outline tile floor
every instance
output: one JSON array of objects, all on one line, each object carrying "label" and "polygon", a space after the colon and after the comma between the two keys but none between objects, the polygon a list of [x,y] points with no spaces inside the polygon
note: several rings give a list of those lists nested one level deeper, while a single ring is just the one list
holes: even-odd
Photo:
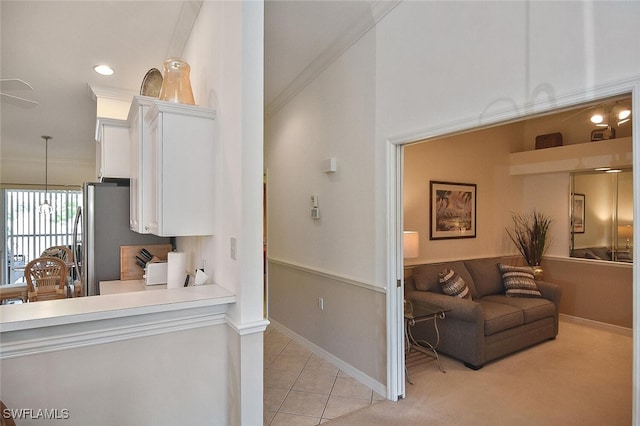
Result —
[{"label": "tile floor", "polygon": [[266,331],[264,337],[264,426],[307,425],[317,425],[385,399],[385,398],[368,388],[333,365],[270,326]]}]

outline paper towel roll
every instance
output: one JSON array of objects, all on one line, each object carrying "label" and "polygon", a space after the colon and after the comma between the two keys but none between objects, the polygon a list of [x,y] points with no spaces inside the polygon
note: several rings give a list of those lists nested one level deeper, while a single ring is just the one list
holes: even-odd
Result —
[{"label": "paper towel roll", "polygon": [[169,252],[167,260],[167,289],[183,287],[187,271],[186,269],[187,265],[187,255],[183,252]]}]

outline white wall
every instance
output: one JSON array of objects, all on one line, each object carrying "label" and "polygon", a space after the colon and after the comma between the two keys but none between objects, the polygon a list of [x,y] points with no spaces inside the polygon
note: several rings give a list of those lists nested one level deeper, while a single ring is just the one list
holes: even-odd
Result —
[{"label": "white wall", "polygon": [[[63,325],[47,325],[24,330],[3,332],[3,357],[0,367],[2,400],[10,409],[34,410],[32,417],[40,409],[67,411],[69,418],[51,422],[41,418],[17,418],[16,423],[20,425],[59,424],[82,426],[124,424],[128,425],[209,424],[221,425],[238,424],[230,422],[228,382],[230,375],[227,348],[219,343],[226,341],[231,330],[224,322],[224,312],[216,315],[216,305],[205,308],[185,309],[152,314],[140,313],[132,317],[111,317],[75,324],[58,318]],[[82,312],[82,308],[70,308],[70,312]],[[50,307],[52,311],[60,312],[61,308]],[[54,304],[61,301],[39,302]],[[84,303],[85,299],[73,303]]]},{"label": "white wall", "polygon": [[[0,165],[0,181],[3,185],[14,187],[12,184],[23,185],[35,185],[44,189],[45,183],[45,163],[43,154],[43,159],[2,159]],[[96,172],[95,163],[65,162],[49,160],[48,169],[48,184],[51,186],[61,185],[62,186],[73,186],[80,187],[83,182],[92,181],[96,181]]]},{"label": "white wall", "polygon": [[[269,223],[269,257],[343,275],[378,286],[385,286],[373,276],[371,261],[374,257],[375,235],[369,232],[374,227],[373,216],[375,192],[373,137],[375,93],[374,61],[375,57],[375,37],[369,34],[331,66],[270,121],[266,133],[268,143],[266,147],[268,189]],[[336,173],[323,173],[322,161],[335,156],[338,165]],[[312,195],[318,195],[320,219],[315,220],[310,217]]]},{"label": "white wall", "polygon": [[[375,86],[375,33],[369,33],[325,71],[269,121],[266,132],[268,236],[269,276],[269,317],[353,368],[348,372],[383,393],[386,380],[386,360],[374,354],[383,354],[385,349],[385,329],[384,282],[377,277],[374,268],[378,243],[375,228],[375,202],[378,192],[375,174],[374,127]],[[335,173],[327,174],[322,171],[322,161],[335,156],[338,165]],[[320,219],[315,220],[310,217],[312,195],[318,195]],[[324,299],[324,311],[318,308],[318,297]]]},{"label": "white wall", "polygon": [[[228,393],[233,396],[229,402],[229,424],[257,424],[262,422],[262,333],[266,324],[263,320],[262,216],[263,170],[263,29],[264,11],[262,2],[220,2],[204,1],[184,52],[184,59],[191,65],[191,80],[196,104],[217,110],[215,144],[216,157],[210,164],[215,170],[215,194],[198,193],[198,182],[193,182],[194,196],[192,208],[198,208],[198,197],[214,197],[216,208],[210,215],[215,224],[214,236],[181,238],[177,240],[178,249],[189,253],[191,271],[205,264],[210,281],[228,289],[236,295],[237,303],[230,309],[229,318],[235,330],[224,343],[228,353],[229,371]],[[237,248],[234,258],[230,252],[233,239]]]},{"label": "white wall", "polygon": [[[387,279],[389,236],[390,189],[387,184],[390,140],[407,142],[500,121],[504,117],[512,118],[566,104],[573,97],[588,99],[588,90],[621,79],[638,76],[640,52],[634,45],[640,34],[640,4],[635,2],[418,2],[404,1],[390,12],[369,35],[361,40],[286,106],[270,118],[266,135],[267,165],[269,172],[269,254],[291,263],[299,262],[311,267],[326,267],[341,274],[390,288]],[[375,137],[368,144],[358,143],[357,150],[350,150],[338,161],[357,164],[362,173],[337,180],[331,192],[344,194],[344,202],[351,207],[354,199],[362,200],[362,205],[339,213],[340,228],[315,225],[306,220],[310,192],[322,187],[312,179],[313,166],[324,157],[324,149],[333,139],[354,143],[353,133],[371,134]],[[375,107],[374,119],[341,121],[334,111],[342,105],[350,105],[363,96],[366,89],[367,101],[360,106],[366,111]],[[362,351],[377,351],[379,360],[385,358],[384,344],[370,343]],[[344,229],[352,229],[350,236],[357,244],[340,245]],[[350,330],[335,329],[333,335],[347,344]],[[373,78],[374,84],[358,90],[360,79],[368,82]],[[338,134],[326,140],[327,127],[338,130]],[[365,53],[359,63],[347,63],[348,59],[359,55]],[[289,319],[287,326],[294,327],[303,316]],[[363,312],[383,319],[385,312]],[[327,210],[320,192],[321,214]],[[347,311],[333,314],[348,318]],[[536,184],[532,180],[528,189],[531,193]],[[284,296],[271,292],[270,299]],[[311,296],[299,303],[312,303]]]}]

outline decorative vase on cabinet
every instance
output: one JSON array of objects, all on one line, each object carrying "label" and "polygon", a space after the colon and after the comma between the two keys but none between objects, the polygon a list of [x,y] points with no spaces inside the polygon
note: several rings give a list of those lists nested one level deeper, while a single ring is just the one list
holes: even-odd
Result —
[{"label": "decorative vase on cabinet", "polygon": [[170,58],[164,61],[164,73],[163,82],[159,96],[160,100],[191,105],[195,104],[190,81],[190,66],[184,60],[177,58]]}]

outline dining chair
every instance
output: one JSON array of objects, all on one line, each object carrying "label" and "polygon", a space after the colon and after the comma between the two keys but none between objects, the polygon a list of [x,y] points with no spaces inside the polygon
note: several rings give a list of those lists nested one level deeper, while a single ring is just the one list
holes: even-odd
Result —
[{"label": "dining chair", "polygon": [[28,296],[29,302],[56,299],[62,299],[67,297],[67,268],[64,261],[55,257],[40,257],[29,262],[25,268],[25,276],[27,280],[28,288]]},{"label": "dining chair", "polygon": [[69,264],[69,263],[73,262],[73,253],[71,249],[65,246],[53,246],[46,249],[41,253],[40,257],[56,257],[62,259],[65,263]]},{"label": "dining chair", "polygon": [[16,426],[12,412],[4,403],[4,402],[0,400],[0,426]]},{"label": "dining chair", "polygon": [[67,284],[72,296],[77,297],[81,296],[82,290],[81,286],[75,285],[75,280],[77,277],[77,271],[74,270],[75,267],[74,262],[74,253],[68,246],[52,246],[42,251],[41,257],[56,257],[62,259],[66,265],[69,278],[67,280]]}]

